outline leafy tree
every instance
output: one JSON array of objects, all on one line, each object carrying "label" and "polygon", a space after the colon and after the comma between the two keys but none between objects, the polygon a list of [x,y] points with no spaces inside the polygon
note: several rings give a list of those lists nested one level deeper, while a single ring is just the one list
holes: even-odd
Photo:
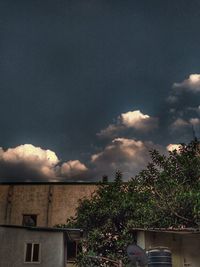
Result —
[{"label": "leafy tree", "polygon": [[[122,174],[117,171],[114,182],[110,183],[100,183],[97,190],[94,194],[91,199],[84,199],[79,202],[76,216],[67,221],[67,226],[83,228],[87,233],[87,238],[83,242],[87,253],[81,253],[78,258],[78,266],[99,266],[99,264],[88,258],[88,255],[100,255],[114,259],[122,259],[124,263],[127,261],[126,254],[127,245],[134,242],[134,228],[171,227],[199,227],[200,217],[200,146],[199,140],[195,139],[188,144],[182,144],[179,150],[175,150],[166,155],[162,155],[156,150],[150,151],[151,160],[146,169],[140,172],[137,176],[125,184],[122,180]],[[107,262],[105,266],[110,266]]]},{"label": "leafy tree", "polygon": [[141,189],[145,191],[149,196],[155,208],[160,215],[160,220],[158,220],[156,225],[151,226],[168,227],[198,227],[200,216],[200,145],[199,140],[195,139],[187,145],[185,144],[181,144],[179,150],[170,151],[168,156],[162,155],[156,150],[150,151],[152,162],[148,164],[147,168],[140,173],[136,178],[139,184]]},{"label": "leafy tree", "polygon": [[[129,218],[131,218],[135,208],[134,203],[134,196],[133,192],[128,195],[128,185],[122,181],[122,174],[117,171],[114,182],[110,183],[100,183],[97,190],[91,199],[85,199],[80,201],[77,211],[77,215],[75,218],[71,218],[68,222],[68,226],[79,227],[83,228],[87,233],[87,238],[83,245],[87,251],[88,255],[84,253],[80,254],[78,260],[80,266],[95,266],[94,262],[90,265],[91,260],[86,256],[91,255],[99,255],[113,259],[125,259],[126,244],[132,242],[132,237],[129,232],[126,231],[126,226],[128,223]],[[110,266],[107,261],[104,266]],[[132,201],[129,199],[132,194]],[[97,262],[96,266],[99,266],[99,262]]]}]

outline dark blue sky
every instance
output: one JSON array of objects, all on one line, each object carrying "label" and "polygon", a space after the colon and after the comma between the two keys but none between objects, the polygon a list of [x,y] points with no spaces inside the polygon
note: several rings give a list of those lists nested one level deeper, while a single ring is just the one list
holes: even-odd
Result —
[{"label": "dark blue sky", "polygon": [[[195,79],[190,83],[190,74],[200,74],[200,2],[196,0],[176,0],[172,1],[148,0],[84,0],[47,0],[25,0],[0,0],[0,122],[1,127],[0,136],[0,145],[3,149],[2,155],[10,148],[15,148],[24,144],[31,144],[45,150],[49,149],[55,152],[58,158],[63,161],[78,160],[91,172],[87,175],[92,179],[104,172],[109,174],[119,167],[130,175],[137,167],[131,168],[128,156],[124,152],[124,140],[131,140],[144,142],[152,142],[153,146],[161,145],[161,150],[169,144],[189,141],[192,137],[192,124],[198,136],[199,133],[199,108],[200,84]],[[126,126],[120,115],[124,113],[138,111],[153,118],[154,126],[152,131],[138,129],[134,124]],[[115,133],[105,138],[96,134],[110,125],[115,125]],[[98,155],[103,158],[98,162],[91,159],[92,155]],[[1,175],[5,177],[16,177],[9,174],[4,170]],[[3,169],[8,162],[1,156]],[[106,154],[110,147],[114,154]],[[9,162],[9,173],[13,165]],[[179,83],[179,85],[172,88],[174,83]],[[120,138],[120,145],[115,141]],[[197,89],[193,90],[193,82]],[[120,154],[116,160],[116,153]],[[138,166],[142,164],[140,159]],[[18,176],[24,175],[19,172]],[[133,153],[135,148],[131,147]]]}]

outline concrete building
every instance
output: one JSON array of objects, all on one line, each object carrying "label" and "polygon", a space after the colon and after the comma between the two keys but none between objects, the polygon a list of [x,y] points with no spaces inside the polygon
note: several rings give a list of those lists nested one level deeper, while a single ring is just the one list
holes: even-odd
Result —
[{"label": "concrete building", "polygon": [[72,243],[76,244],[79,242],[81,235],[81,230],[77,229],[68,229],[46,228],[32,227],[14,226],[10,226],[0,226],[0,239],[1,243],[0,250],[0,267],[18,267],[27,266],[31,267],[35,266],[46,267],[70,267],[74,266],[73,262],[76,255],[76,250],[72,249]]},{"label": "concrete building", "polygon": [[[20,253],[22,253],[22,246],[19,253],[18,246],[21,236],[27,240],[33,241],[39,238],[40,242],[30,242],[29,250],[33,250],[34,244],[41,244],[44,242],[43,248],[47,251],[49,245],[49,259],[56,253],[56,265],[43,265],[44,259],[40,262],[41,267],[46,266],[50,267],[57,266],[59,267],[66,263],[63,259],[66,255],[65,249],[63,244],[64,232],[60,230],[42,230],[43,226],[50,228],[58,224],[64,224],[68,218],[74,215],[80,199],[86,198],[90,198],[97,188],[97,183],[18,183],[6,184],[0,184],[0,224],[8,226],[1,227],[0,240],[1,244],[0,249],[0,267],[4,267],[23,266],[22,262],[22,258],[18,259]],[[166,247],[170,249],[172,253],[172,257],[173,267],[200,267],[200,231],[193,229],[147,229],[134,229],[135,237],[139,246],[146,250],[157,247]],[[6,265],[2,263],[9,248],[14,249],[17,245],[16,256],[16,264]],[[68,237],[68,256],[71,255],[71,263],[69,261],[67,267],[73,262],[77,249],[77,242],[71,242]],[[20,227],[7,227],[10,225],[17,225]],[[33,231],[33,227],[36,227],[38,230]],[[6,244],[6,238],[10,240]],[[31,229],[25,226],[32,226]],[[36,250],[41,246],[36,246]],[[44,257],[46,252],[42,252]],[[18,266],[18,261],[22,264]],[[28,266],[33,266],[29,262]],[[59,253],[56,252],[59,247]]]},{"label": "concrete building", "polygon": [[200,267],[200,231],[193,229],[172,229],[174,230],[166,229],[150,229],[146,230],[142,229],[135,229],[134,231],[136,236],[137,244],[144,249],[147,250],[154,248],[162,247],[169,248],[172,253],[172,267]]},{"label": "concrete building", "polygon": [[76,208],[78,205],[78,201],[83,198],[89,198],[95,192],[97,185],[96,183],[38,183],[40,184],[32,183],[17,183],[7,184],[0,184],[0,224],[15,225],[27,225],[43,227],[52,227],[58,224],[64,224],[68,218],[75,215]]}]

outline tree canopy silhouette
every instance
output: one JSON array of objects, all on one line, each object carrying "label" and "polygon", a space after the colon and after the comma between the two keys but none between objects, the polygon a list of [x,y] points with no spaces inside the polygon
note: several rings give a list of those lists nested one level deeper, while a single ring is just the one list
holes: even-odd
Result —
[{"label": "tree canopy silhouette", "polygon": [[199,227],[200,221],[200,143],[196,138],[188,144],[181,144],[179,149],[168,153],[168,155],[162,155],[156,150],[150,151],[151,161],[143,171],[126,183],[122,179],[122,174],[118,171],[113,182],[108,182],[100,183],[96,191],[91,199],[84,199],[80,201],[75,217],[68,220],[67,226],[74,227],[79,227],[83,229],[87,232],[87,237],[84,242],[84,246],[87,252],[81,253],[78,258],[78,262],[79,266],[90,266],[88,262],[88,255],[100,255],[116,259],[121,259],[126,263],[126,249],[129,244],[134,242],[134,228],[170,228]]}]

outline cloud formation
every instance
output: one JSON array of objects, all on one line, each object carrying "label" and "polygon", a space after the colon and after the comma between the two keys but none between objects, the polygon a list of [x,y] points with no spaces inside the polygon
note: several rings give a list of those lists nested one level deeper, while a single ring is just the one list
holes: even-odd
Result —
[{"label": "cloud formation", "polygon": [[195,127],[200,125],[200,119],[198,118],[192,118],[185,120],[187,119],[177,118],[171,125],[171,130],[182,130],[184,128],[188,128]]},{"label": "cloud formation", "polygon": [[137,131],[144,132],[148,132],[154,129],[158,126],[158,119],[142,113],[140,110],[136,110],[132,111],[129,111],[125,113],[122,113],[118,118],[116,124],[111,124],[106,128],[100,131],[97,135],[101,137],[116,137],[119,133],[124,131],[128,129],[133,129]]},{"label": "cloud formation", "polygon": [[169,110],[170,113],[176,114],[177,117],[183,117],[183,118],[188,120],[189,117],[194,117],[200,114],[199,102],[199,98],[197,97],[197,93],[200,93],[200,74],[191,74],[188,79],[186,79],[179,83],[174,83],[171,90],[169,95],[166,100],[167,100],[168,105],[170,105]]},{"label": "cloud formation", "polygon": [[77,160],[65,162],[59,166],[59,160],[57,156],[54,152],[50,150],[46,150],[39,147],[36,147],[30,144],[24,144],[14,148],[10,148],[6,150],[0,149],[0,177],[5,178],[24,178],[25,180],[38,179],[59,179],[60,176],[73,179],[75,175],[76,176],[87,170],[86,166]]},{"label": "cloud formation", "polygon": [[189,126],[189,122],[181,118],[177,118],[171,125],[171,129],[173,130],[177,130],[181,128]]},{"label": "cloud formation", "polygon": [[173,152],[171,151],[177,150],[175,151],[179,151],[179,150],[181,146],[180,144],[170,144],[166,147],[167,151]]},{"label": "cloud formation", "polygon": [[21,145],[14,148],[10,148],[6,150],[0,148],[0,177],[4,179],[13,179],[17,181],[64,181],[65,179],[77,181],[77,180],[82,181],[90,179],[99,179],[105,174],[112,178],[117,169],[122,171],[126,180],[132,177],[145,167],[149,159],[149,150],[153,148],[159,148],[151,142],[144,142],[139,140],[124,138],[115,138],[100,152],[92,155],[90,162],[90,169],[78,160],[70,160],[66,162],[61,162],[57,156],[53,151],[34,146],[30,144]]},{"label": "cloud formation", "polygon": [[60,172],[61,176],[71,178],[69,177],[74,177],[86,172],[87,170],[88,172],[88,168],[82,163],[78,160],[71,160],[67,162],[66,162],[61,165]]},{"label": "cloud formation", "polygon": [[[149,160],[149,150],[155,148],[164,153],[172,151],[180,146],[172,143],[180,142],[189,138],[193,137],[194,131],[197,132],[200,125],[200,120],[198,117],[200,114],[199,100],[194,93],[200,92],[200,74],[191,74],[189,78],[179,83],[174,83],[172,91],[168,98],[167,105],[163,118],[166,115],[168,120],[164,126],[164,130],[168,131],[167,134],[171,134],[173,139],[167,142],[173,142],[165,148],[157,145],[150,141],[141,141],[148,137],[148,140],[153,136],[151,131],[158,127],[158,118],[143,113],[139,110],[134,110],[122,113],[118,116],[115,123],[109,125],[97,134],[100,137],[108,138],[108,144],[97,153],[93,154],[87,166],[77,159],[62,162],[52,150],[45,149],[29,144],[21,145],[14,148],[10,148],[6,150],[0,148],[0,177],[5,178],[17,178],[21,177],[28,180],[46,180],[55,179],[59,181],[63,179],[78,180],[97,179],[105,174],[113,177],[115,171],[119,169],[123,172],[126,179],[132,177],[145,167]],[[166,119],[160,118],[160,125]],[[196,98],[196,102],[192,101]],[[179,139],[173,138],[177,136]],[[133,140],[132,136],[136,137]]]},{"label": "cloud formation", "polygon": [[127,127],[134,128],[138,130],[149,130],[155,127],[156,126],[156,122],[155,118],[151,118],[149,115],[145,114],[143,114],[140,110],[136,110],[134,111],[130,111],[126,113],[122,113],[120,117],[121,121],[122,124]]},{"label": "cloud formation", "polygon": [[199,98],[197,97],[197,93],[200,93],[200,74],[190,74],[188,78],[178,83],[177,82],[173,84],[172,89],[167,99],[168,121],[167,120],[168,125],[169,133],[174,136],[178,134],[174,141],[176,142],[180,140],[186,142],[190,139],[194,137],[194,135],[199,135],[199,129],[200,123],[199,114],[200,116]]},{"label": "cloud formation", "polygon": [[196,93],[200,92],[200,74],[191,74],[188,79],[186,79],[179,83],[175,83],[173,84],[173,88],[177,90],[182,89],[194,92],[195,93]]},{"label": "cloud formation", "polygon": [[91,160],[92,163],[95,167],[96,172],[100,175],[106,174],[112,177],[116,170],[119,170],[123,172],[125,179],[131,178],[132,177],[145,167],[149,159],[149,152],[152,148],[159,147],[151,142],[145,142],[133,139],[121,138],[114,138],[112,142],[105,147],[104,150],[99,153],[92,155]]}]

